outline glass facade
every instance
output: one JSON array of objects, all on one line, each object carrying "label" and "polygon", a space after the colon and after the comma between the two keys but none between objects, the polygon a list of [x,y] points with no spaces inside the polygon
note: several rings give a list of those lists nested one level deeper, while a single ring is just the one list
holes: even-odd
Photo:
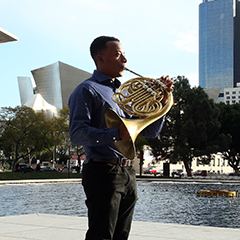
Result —
[{"label": "glass facade", "polygon": [[204,88],[210,88],[221,87],[221,96],[223,96],[224,88],[231,88],[235,86],[238,81],[235,79],[237,75],[234,71],[236,64],[236,47],[240,43],[236,44],[234,39],[240,29],[237,29],[238,24],[237,17],[237,6],[239,5],[239,1],[235,0],[204,0],[199,6],[199,85]]}]

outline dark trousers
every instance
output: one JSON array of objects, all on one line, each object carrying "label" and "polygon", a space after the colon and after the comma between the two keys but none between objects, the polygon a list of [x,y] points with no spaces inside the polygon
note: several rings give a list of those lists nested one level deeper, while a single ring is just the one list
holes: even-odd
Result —
[{"label": "dark trousers", "polygon": [[89,161],[83,165],[82,178],[82,182],[87,199],[86,198],[86,203],[88,210],[88,229],[85,240],[127,240],[129,235],[135,205],[137,198],[137,193],[135,171],[132,167],[122,167],[118,165],[107,163]]}]

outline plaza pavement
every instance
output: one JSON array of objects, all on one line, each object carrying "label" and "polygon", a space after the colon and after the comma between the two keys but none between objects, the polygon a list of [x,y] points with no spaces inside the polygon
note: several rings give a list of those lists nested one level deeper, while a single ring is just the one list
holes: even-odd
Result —
[{"label": "plaza pavement", "polygon": [[[28,215],[18,215],[14,216],[0,217],[0,239],[3,240],[84,240],[84,236],[87,228],[87,218],[84,217],[56,215],[38,214],[30,214]],[[236,240],[240,240],[240,229],[226,228],[208,227],[187,225],[183,225],[163,223],[142,222],[134,221],[130,235],[129,240],[215,240],[228,240],[226,239]]]}]

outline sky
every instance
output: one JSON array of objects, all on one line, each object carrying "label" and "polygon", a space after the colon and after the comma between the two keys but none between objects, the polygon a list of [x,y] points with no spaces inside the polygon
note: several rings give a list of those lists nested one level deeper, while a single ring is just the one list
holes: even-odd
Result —
[{"label": "sky", "polygon": [[[31,71],[60,61],[64,63],[91,73],[96,68],[90,56],[89,47],[93,39],[101,35],[114,36],[121,41],[128,61],[126,67],[146,77],[157,77],[169,75],[171,77],[184,76],[188,78],[191,86],[198,86],[198,6],[203,1],[197,0],[123,0],[117,1],[107,0],[0,0],[0,27],[17,36],[19,41],[0,44],[0,107],[14,107],[21,105],[17,77],[32,77]],[[123,82],[137,76],[125,71],[124,76],[119,80]]]}]

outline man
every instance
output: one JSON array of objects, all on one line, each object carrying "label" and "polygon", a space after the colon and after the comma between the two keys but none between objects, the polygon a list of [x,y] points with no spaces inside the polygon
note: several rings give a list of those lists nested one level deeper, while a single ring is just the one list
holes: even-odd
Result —
[{"label": "man", "polygon": [[[95,39],[90,46],[91,55],[95,63],[97,69],[90,78],[86,80],[75,89],[71,95],[69,100],[70,114],[70,125],[69,129],[71,140],[74,145],[83,145],[85,150],[86,158],[83,165],[82,178],[82,182],[86,196],[86,203],[88,210],[88,229],[85,240],[127,240],[129,235],[134,208],[137,198],[137,191],[135,175],[131,162],[126,165],[122,155],[115,146],[114,142],[124,138],[130,138],[129,133],[123,124],[116,128],[107,128],[104,117],[106,109],[112,109],[123,117],[128,117],[111,98],[120,85],[120,81],[116,78],[122,76],[127,62],[123,48],[119,40],[113,37],[102,36]],[[145,129],[141,134],[148,137],[156,137],[160,132],[164,121],[163,117]],[[167,77],[162,77],[162,81],[168,84],[170,89],[173,82]]]}]

